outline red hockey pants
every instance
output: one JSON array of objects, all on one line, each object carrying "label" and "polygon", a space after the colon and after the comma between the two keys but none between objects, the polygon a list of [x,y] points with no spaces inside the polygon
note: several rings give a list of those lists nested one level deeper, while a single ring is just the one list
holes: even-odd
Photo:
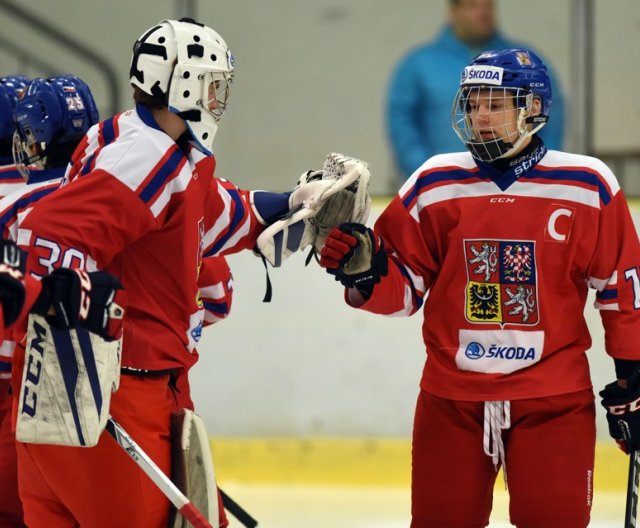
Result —
[{"label": "red hockey pants", "polygon": [[[510,500],[510,521],[519,528],[583,528],[588,525],[592,501],[595,446],[595,410],[593,393],[588,390],[551,397],[511,401],[511,427],[502,432]],[[491,458],[485,454],[483,447],[484,415],[484,402],[467,402],[446,400],[421,391],[418,399],[414,425],[412,459],[412,528],[484,528],[489,522],[496,473]]]}]

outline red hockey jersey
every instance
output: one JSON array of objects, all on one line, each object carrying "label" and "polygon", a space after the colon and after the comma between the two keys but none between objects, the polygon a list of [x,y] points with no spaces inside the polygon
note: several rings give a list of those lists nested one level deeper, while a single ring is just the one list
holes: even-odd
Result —
[{"label": "red hockey jersey", "polygon": [[427,354],[421,385],[424,390],[442,397],[463,400],[507,400],[551,396],[592,387],[586,354],[592,342],[583,315],[589,286],[597,290],[596,301],[605,329],[607,353],[616,358],[640,360],[637,338],[640,333],[640,244],[623,194],[611,170],[596,158],[542,150],[540,159],[523,163],[501,178],[466,153],[438,155],[428,160],[405,184],[374,225],[392,255],[389,273],[374,289],[372,297],[360,308],[376,313],[399,316],[412,315],[424,304],[423,336]]},{"label": "red hockey jersey", "polygon": [[30,273],[41,276],[59,266],[105,269],[120,278],[127,292],[128,308],[123,341],[123,366],[140,369],[157,370],[191,366],[197,358],[194,348],[202,330],[203,300],[198,288],[198,277],[203,257],[252,248],[261,229],[251,206],[250,192],[240,190],[228,182],[214,177],[215,159],[202,153],[190,145],[181,147],[159,129],[148,110],[140,106],[93,127],[81,142],[73,157],[61,188],[40,201],[19,227],[19,241],[28,241]]}]

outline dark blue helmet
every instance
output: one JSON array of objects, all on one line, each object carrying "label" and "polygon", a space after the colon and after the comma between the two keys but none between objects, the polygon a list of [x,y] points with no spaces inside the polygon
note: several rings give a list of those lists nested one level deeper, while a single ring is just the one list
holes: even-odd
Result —
[{"label": "dark blue helmet", "polygon": [[0,77],[0,142],[9,142],[9,145],[15,129],[14,120],[14,111],[18,100],[29,81],[28,77],[16,75],[12,76]]},{"label": "dark blue helmet", "polygon": [[472,79],[465,78],[473,66],[489,66],[502,69],[501,86],[506,88],[523,89],[531,93],[541,101],[542,105],[541,115],[548,117],[552,98],[551,84],[547,68],[540,58],[530,50],[522,49],[509,49],[497,51],[486,51],[475,57],[462,74],[461,85],[483,84],[480,82],[476,82]]},{"label": "dark blue helmet", "polygon": [[86,83],[74,75],[66,74],[48,79],[39,78],[33,79],[28,85],[23,96],[16,105],[15,114],[17,132],[14,144],[14,160],[17,165],[28,165],[42,161],[52,154],[52,150],[60,150],[62,144],[66,152],[70,154],[89,128],[98,122],[98,111],[90,90]]},{"label": "dark blue helmet", "polygon": [[[486,51],[475,57],[462,73],[459,88],[452,111],[452,122],[454,130],[476,158],[488,161],[507,156],[518,148],[526,138],[538,131],[548,121],[552,95],[551,84],[547,68],[537,55],[527,49],[509,49],[494,51]],[[489,140],[476,137],[469,115],[469,105],[481,91],[513,98],[515,108],[519,109],[516,138],[496,137]],[[533,100],[539,101],[539,113],[531,113]]]}]

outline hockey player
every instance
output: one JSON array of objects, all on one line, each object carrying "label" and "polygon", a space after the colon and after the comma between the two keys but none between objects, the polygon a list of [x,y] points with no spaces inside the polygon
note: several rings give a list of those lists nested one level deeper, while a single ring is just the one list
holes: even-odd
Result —
[{"label": "hockey player", "polygon": [[618,380],[603,395],[609,408],[616,403],[619,420],[610,420],[613,435],[631,447],[640,445],[636,401],[640,392],[636,373],[640,352],[636,343],[640,330],[640,246],[624,195],[610,169],[598,159],[546,149],[537,133],[549,118],[552,95],[546,66],[526,48],[481,53],[464,69],[453,109],[453,126],[469,152],[432,156],[411,176],[371,229],[359,224],[344,224],[331,232],[321,252],[321,265],[346,287],[346,302],[354,307],[386,315],[409,316],[424,307],[423,337],[427,353],[415,415],[412,455],[412,528],[440,526],[467,528],[488,526],[497,471],[502,466],[510,494],[510,521],[520,528],[582,528],[588,525],[592,500],[595,439],[595,407],[586,354],[591,342],[583,313],[589,287],[594,288],[606,334],[606,352],[614,358]]},{"label": "hockey player", "polygon": [[[203,258],[253,248],[263,228],[302,204],[316,184],[301,186],[291,194],[241,190],[214,175],[213,139],[220,119],[227,108],[235,62],[224,40],[213,30],[190,19],[162,21],[145,32],[134,45],[130,74],[136,106],[93,127],[74,154],[61,188],[36,204],[19,229],[18,238],[29,246],[29,272],[42,275],[49,267],[69,266],[108,270],[118,276],[126,289],[129,307],[124,329],[121,384],[111,400],[110,412],[165,473],[170,473],[169,417],[173,404],[169,380],[192,367],[197,357],[191,351],[202,327],[201,300],[197,279]],[[18,444],[19,480],[26,522],[31,527],[86,526],[165,527],[169,514],[168,500],[108,436],[103,434],[95,447],[88,449],[30,443]]]},{"label": "hockey player", "polygon": [[26,76],[19,75],[0,77],[0,198],[20,188],[24,185],[24,181],[20,174],[15,168],[12,155],[12,149],[13,135],[15,130],[14,119],[14,111],[17,101],[22,94],[29,80]]},{"label": "hockey player", "polygon": [[[47,79],[33,79],[27,86],[21,99],[17,102],[15,111],[17,128],[13,148],[14,164],[26,180],[26,185],[0,200],[0,224],[4,229],[4,236],[16,240],[19,226],[36,202],[58,188],[73,152],[88,129],[98,122],[98,113],[96,105],[88,85],[74,75],[68,74]],[[223,319],[229,314],[231,299],[231,273],[224,257],[209,257],[203,261],[199,282],[202,298],[203,320],[205,326]],[[18,498],[15,462],[15,449],[9,418],[0,425],[1,446],[6,446],[0,457],[4,469],[0,474],[0,488],[4,490],[0,502],[0,519],[8,526],[15,519],[13,526],[22,526],[22,509]],[[186,374],[176,380],[175,396],[178,406],[193,409]],[[3,349],[10,361],[10,345],[16,345],[9,339],[4,339]]]},{"label": "hockey player", "polygon": [[71,73],[46,79],[38,77],[29,82],[15,108],[16,128],[13,144],[13,156],[16,168],[22,175],[26,185],[7,195],[0,202],[0,224],[3,228],[3,235],[17,240],[17,220],[25,215],[37,200],[41,199],[59,186],[73,152],[88,129],[98,122],[98,111],[89,87],[80,79]]},{"label": "hockey player", "polygon": [[[47,79],[37,78],[28,82],[14,106],[15,126],[12,121],[13,174],[22,181],[22,185],[15,185],[16,189],[0,200],[0,225],[3,229],[3,237],[17,241],[18,219],[23,219],[35,202],[56,189],[59,185],[73,151],[89,128],[98,122],[98,113],[94,99],[86,83],[74,75],[68,74]],[[0,421],[0,459],[2,463],[0,474],[0,488],[4,491],[0,497],[0,518],[3,526],[22,526],[22,509],[18,496],[15,443],[11,429],[9,412]],[[3,372],[10,378],[11,360],[15,343],[9,333],[1,344]],[[9,397],[2,406],[8,410],[12,405]],[[2,400],[6,393],[3,388]]]},{"label": "hockey player", "polygon": [[[24,181],[13,163],[12,152],[13,135],[15,130],[14,119],[14,111],[17,101],[28,81],[25,76],[10,76],[0,78],[0,198],[15,189],[24,185]],[[9,384],[11,365],[11,355],[0,346],[0,409],[4,409],[6,396]],[[0,424],[4,416],[2,410],[0,410]]]}]

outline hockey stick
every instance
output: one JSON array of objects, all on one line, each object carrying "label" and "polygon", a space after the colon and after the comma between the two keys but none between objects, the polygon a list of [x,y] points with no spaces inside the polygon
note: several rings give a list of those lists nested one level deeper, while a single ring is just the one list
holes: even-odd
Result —
[{"label": "hockey stick", "polygon": [[218,488],[221,496],[224,508],[236,518],[241,524],[247,528],[256,528],[258,525],[258,521],[254,518],[245,510],[225,493],[222,489]]},{"label": "hockey stick", "polygon": [[638,478],[640,470],[640,450],[631,450],[629,456],[629,468],[626,499],[625,518],[624,528],[636,528],[638,497]]},{"label": "hockey stick", "polygon": [[195,528],[214,528],[202,514],[149,457],[133,440],[128,434],[114,419],[110,417],[107,423],[106,429],[119,445],[135,462],[154,483],[176,508],[185,519]]}]

